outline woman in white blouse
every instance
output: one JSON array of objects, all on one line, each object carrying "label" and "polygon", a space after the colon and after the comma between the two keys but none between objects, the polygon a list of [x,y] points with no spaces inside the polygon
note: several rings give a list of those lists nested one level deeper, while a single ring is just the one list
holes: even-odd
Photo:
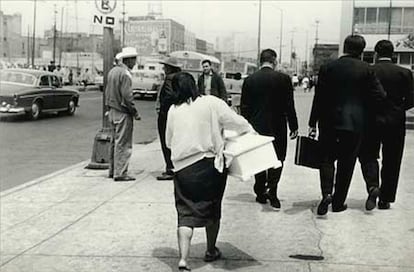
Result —
[{"label": "woman in white blouse", "polygon": [[222,133],[224,129],[233,130],[240,134],[254,131],[251,125],[242,117],[229,108],[225,102],[213,96],[200,94],[196,86],[194,78],[188,73],[178,73],[173,79],[172,86],[176,97],[174,105],[170,109],[168,113],[166,136],[166,144],[171,149],[175,175],[174,182],[176,208],[178,215],[178,228],[177,232],[180,257],[178,266],[181,271],[188,271],[187,260],[194,227],[206,227],[207,249],[203,260],[207,262],[218,260],[222,254],[216,246],[216,242],[220,224],[221,212],[221,205],[227,178],[223,155],[224,141]]}]

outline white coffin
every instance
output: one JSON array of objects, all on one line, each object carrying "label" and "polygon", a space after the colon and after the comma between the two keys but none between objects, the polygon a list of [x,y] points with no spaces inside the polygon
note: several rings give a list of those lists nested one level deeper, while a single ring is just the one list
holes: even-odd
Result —
[{"label": "white coffin", "polygon": [[[272,137],[253,134],[245,134],[241,136],[235,136],[226,138],[224,154],[228,162],[230,159],[229,175],[245,181],[249,179],[256,174],[261,172],[270,168],[278,168],[282,166],[281,162],[277,158],[272,142],[275,139]],[[226,132],[225,135],[231,135],[231,132]]]}]

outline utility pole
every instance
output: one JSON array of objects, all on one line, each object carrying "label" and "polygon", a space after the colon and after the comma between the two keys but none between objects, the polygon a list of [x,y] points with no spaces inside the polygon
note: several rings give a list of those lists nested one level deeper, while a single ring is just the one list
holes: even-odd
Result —
[{"label": "utility pole", "polygon": [[389,11],[388,26],[388,31],[387,35],[388,33],[387,37],[389,37],[386,39],[390,40],[391,29],[391,25],[392,11],[392,0],[390,0]]},{"label": "utility pole", "polygon": [[306,30],[306,45],[305,56],[306,64],[305,69],[306,67],[306,73],[308,73],[308,62],[309,64],[308,55],[308,30]]},{"label": "utility pole", "polygon": [[290,55],[290,66],[292,69],[293,65],[293,46],[294,34],[296,30],[294,29],[290,31],[291,33],[291,41],[290,50],[291,48],[290,52],[291,50]]},{"label": "utility pole", "polygon": [[56,52],[56,33],[57,35],[56,30],[56,14],[57,16],[56,3],[54,6],[54,19],[53,36],[53,62],[55,62]]},{"label": "utility pole", "polygon": [[318,43],[318,39],[319,41],[318,36],[318,27],[320,22],[318,19],[314,22],[316,23],[316,27],[315,42],[315,48]]},{"label": "utility pole", "polygon": [[262,4],[262,0],[259,0],[259,10],[258,32],[258,46],[257,63],[258,64],[257,67],[261,66],[260,65],[260,57],[261,35],[261,14]]},{"label": "utility pole", "polygon": [[35,58],[35,38],[36,34],[35,36],[36,24],[36,12],[37,0],[34,0],[34,9],[33,30],[33,34],[32,51],[32,68],[34,68]]},{"label": "utility pole", "polygon": [[279,54],[279,62],[281,66],[282,64],[282,44],[283,28],[283,9],[279,9],[281,13],[280,31],[280,37]]},{"label": "utility pole", "polygon": [[30,29],[28,24],[27,27],[27,44],[26,48],[27,56],[27,64],[29,67],[30,63]]},{"label": "utility pole", "polygon": [[[76,28],[76,35],[78,35],[78,0],[75,0],[75,12]],[[76,53],[77,69],[77,73],[79,70],[79,54],[78,50],[79,52],[78,43],[78,39],[76,39]]]},{"label": "utility pole", "polygon": [[62,51],[63,43],[62,45],[63,41],[62,43],[63,37],[63,21],[64,11],[64,7],[62,7],[61,10],[61,30],[59,48],[59,66],[61,66],[62,55]]},{"label": "utility pole", "polygon": [[122,16],[123,14],[122,25],[122,47],[125,47],[125,0],[123,0],[123,9]]}]

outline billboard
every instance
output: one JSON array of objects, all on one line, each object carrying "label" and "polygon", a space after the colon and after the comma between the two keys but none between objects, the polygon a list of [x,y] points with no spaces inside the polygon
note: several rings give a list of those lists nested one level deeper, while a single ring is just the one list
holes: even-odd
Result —
[{"label": "billboard", "polygon": [[159,53],[164,54],[169,52],[170,22],[166,20],[165,21],[159,20],[148,20],[144,21],[128,21],[125,30],[125,40],[126,46],[130,46],[136,48],[139,55],[158,55]]}]

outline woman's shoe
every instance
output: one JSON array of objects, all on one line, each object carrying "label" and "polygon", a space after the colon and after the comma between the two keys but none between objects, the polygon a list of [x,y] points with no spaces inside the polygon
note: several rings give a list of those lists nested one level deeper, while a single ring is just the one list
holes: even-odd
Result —
[{"label": "woman's shoe", "polygon": [[217,260],[221,258],[221,254],[220,250],[216,247],[215,246],[215,250],[214,254],[212,254],[207,251],[206,252],[204,257],[204,261],[207,262],[212,262]]},{"label": "woman's shoe", "polygon": [[187,266],[179,266],[178,269],[180,271],[191,271],[191,269]]}]

